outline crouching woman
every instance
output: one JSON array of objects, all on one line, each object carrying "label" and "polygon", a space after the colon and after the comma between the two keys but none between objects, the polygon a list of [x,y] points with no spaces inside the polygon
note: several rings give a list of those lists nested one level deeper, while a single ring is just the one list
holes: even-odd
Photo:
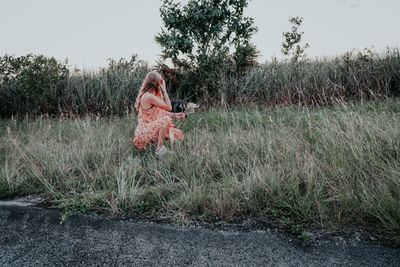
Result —
[{"label": "crouching woman", "polygon": [[170,144],[172,145],[175,139],[182,141],[184,136],[183,132],[175,128],[171,118],[176,118],[185,119],[185,113],[173,113],[167,112],[172,110],[170,99],[166,91],[166,86],[164,81],[158,72],[153,71],[147,74],[138,94],[135,105],[136,110],[139,112],[138,117],[138,125],[135,132],[135,137],[132,143],[140,150],[146,148],[151,143],[157,143],[157,149],[155,153],[158,155],[162,155],[166,153],[171,153],[164,145],[165,139],[168,139]]}]

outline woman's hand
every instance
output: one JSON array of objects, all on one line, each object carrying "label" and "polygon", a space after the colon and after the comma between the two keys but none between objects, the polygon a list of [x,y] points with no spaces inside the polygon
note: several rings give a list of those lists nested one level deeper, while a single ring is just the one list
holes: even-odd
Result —
[{"label": "woman's hand", "polygon": [[175,118],[184,119],[186,114],[184,113],[177,113],[176,115],[175,113]]}]

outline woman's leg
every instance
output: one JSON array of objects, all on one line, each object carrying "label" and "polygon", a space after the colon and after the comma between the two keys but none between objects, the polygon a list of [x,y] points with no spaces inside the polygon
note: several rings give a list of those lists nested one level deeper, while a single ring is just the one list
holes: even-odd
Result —
[{"label": "woman's leg", "polygon": [[157,150],[161,148],[163,146],[166,134],[166,127],[168,127],[168,125],[164,125],[159,129],[158,140]]},{"label": "woman's leg", "polygon": [[167,116],[164,116],[160,121],[161,126],[158,133],[158,141],[157,150],[161,148],[163,145],[166,137],[168,137],[171,145],[172,145],[173,139],[173,137],[171,140],[171,136],[167,136],[167,134],[171,134],[172,132],[170,127],[173,126],[173,122],[171,118]]}]

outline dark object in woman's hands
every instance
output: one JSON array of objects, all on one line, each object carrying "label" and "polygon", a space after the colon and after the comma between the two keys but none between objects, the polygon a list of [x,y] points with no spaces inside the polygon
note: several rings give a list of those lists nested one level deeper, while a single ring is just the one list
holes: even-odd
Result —
[{"label": "dark object in woman's hands", "polygon": [[177,99],[178,100],[173,100],[171,101],[172,111],[174,113],[178,113],[185,112],[187,103],[185,100]]},{"label": "dark object in woman's hands", "polygon": [[183,112],[188,113],[193,113],[198,107],[199,109],[199,105],[191,102],[188,103],[187,101],[179,99],[177,99],[171,101],[172,111],[174,113],[179,113]]}]

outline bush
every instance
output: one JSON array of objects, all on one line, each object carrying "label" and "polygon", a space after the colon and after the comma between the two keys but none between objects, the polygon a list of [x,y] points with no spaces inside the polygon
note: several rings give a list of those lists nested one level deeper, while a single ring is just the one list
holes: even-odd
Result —
[{"label": "bush", "polygon": [[55,113],[60,107],[59,102],[65,82],[68,76],[68,70],[65,63],[61,63],[52,57],[48,58],[42,55],[35,55],[29,54],[25,56],[16,57],[6,55],[0,59],[0,96],[1,106],[0,115],[4,116],[8,116],[15,113],[24,113],[28,112],[36,114],[39,113]]}]

